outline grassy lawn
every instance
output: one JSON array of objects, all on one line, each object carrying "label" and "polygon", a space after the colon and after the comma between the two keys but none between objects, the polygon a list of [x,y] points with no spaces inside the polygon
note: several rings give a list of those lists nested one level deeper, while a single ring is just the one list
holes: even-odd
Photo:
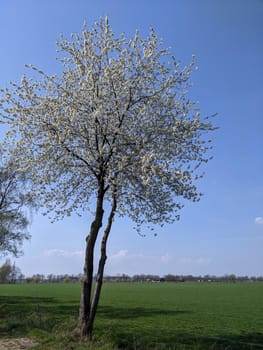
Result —
[{"label": "grassy lawn", "polygon": [[[125,283],[110,283],[104,284],[99,308],[95,325],[94,337],[95,343],[92,348],[97,349],[213,349],[263,349],[263,283],[203,283]],[[0,338],[26,336],[36,339],[41,344],[34,349],[85,349],[91,347],[78,343],[73,333],[77,318],[80,290],[80,284],[26,284],[24,285],[0,285]]]}]

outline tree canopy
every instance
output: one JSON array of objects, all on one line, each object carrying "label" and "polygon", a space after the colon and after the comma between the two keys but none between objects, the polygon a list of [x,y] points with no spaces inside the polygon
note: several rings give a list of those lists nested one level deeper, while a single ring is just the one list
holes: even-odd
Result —
[{"label": "tree canopy", "polygon": [[74,34],[71,42],[62,37],[57,43],[58,47],[65,55],[60,60],[65,68],[61,76],[53,75],[49,76],[32,66],[42,76],[40,80],[29,79],[23,76],[20,85],[13,83],[12,89],[6,88],[2,95],[2,119],[11,126],[7,138],[9,145],[17,144],[14,152],[20,167],[30,172],[36,195],[51,212],[55,209],[56,216],[70,215],[73,210],[90,209],[90,200],[96,191],[98,179],[103,178],[107,189],[107,198],[111,197],[112,190],[118,193],[118,214],[131,216],[134,221],[141,223],[145,221],[154,223],[171,220],[174,212],[182,206],[177,202],[180,197],[198,201],[199,195],[193,181],[199,175],[195,171],[202,162],[206,162],[207,140],[200,137],[212,128],[211,123],[202,120],[196,103],[186,97],[194,62],[182,69],[168,49],[164,49],[152,28],[148,38],[141,38],[137,31],[133,39],[127,40],[123,35],[119,38],[115,38],[107,22],[101,20],[93,30],[89,32],[85,26],[82,35]]},{"label": "tree canopy", "polygon": [[[194,58],[188,66],[181,67],[169,49],[165,49],[152,28],[147,38],[142,38],[137,30],[133,38],[127,39],[124,34],[116,38],[106,17],[89,30],[85,24],[82,34],[73,34],[69,41],[62,36],[57,42],[63,69],[62,74],[48,75],[31,65],[27,66],[37,72],[40,78],[22,77],[20,84],[14,83],[2,90],[2,120],[10,126],[5,142],[20,170],[28,173],[36,195],[49,214],[54,213],[55,220],[76,211],[80,213],[95,207],[94,217],[87,240],[82,297],[80,313],[80,327],[82,335],[90,335],[99,297],[106,255],[106,244],[115,214],[129,216],[139,227],[146,223],[152,225],[175,221],[184,200],[197,201],[201,197],[194,182],[203,175],[199,172],[200,164],[208,162],[210,145],[207,133],[213,130],[212,123],[201,115],[198,105],[187,97],[188,89],[191,85],[190,78],[194,68]],[[105,201],[109,202],[109,211],[101,246],[101,256],[97,276],[97,287],[91,300],[94,248],[99,231],[103,224]]]},{"label": "tree canopy", "polygon": [[29,239],[30,235],[28,234],[27,229],[29,222],[25,211],[25,207],[32,204],[31,201],[31,196],[25,190],[25,178],[22,174],[15,170],[14,165],[11,161],[6,163],[2,162],[0,166],[0,254],[6,254],[10,253],[15,256],[21,255],[21,247],[24,240]]},{"label": "tree canopy", "polygon": [[15,283],[17,279],[22,278],[23,276],[20,269],[13,264],[12,265],[10,259],[7,259],[3,265],[1,266],[0,267],[0,283]]}]

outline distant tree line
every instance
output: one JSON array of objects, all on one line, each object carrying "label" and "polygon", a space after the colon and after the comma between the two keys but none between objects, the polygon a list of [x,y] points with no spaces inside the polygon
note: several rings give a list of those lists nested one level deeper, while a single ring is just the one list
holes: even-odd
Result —
[{"label": "distant tree line", "polygon": [[[142,283],[150,283],[173,282],[181,283],[184,282],[194,282],[199,283],[208,282],[229,282],[233,283],[238,282],[263,282],[263,276],[237,276],[234,274],[227,274],[223,276],[207,275],[202,276],[184,275],[178,275],[168,274],[164,276],[149,274],[139,274],[131,276],[124,274],[119,274],[112,276],[104,276],[104,282],[112,283],[121,282],[125,282],[129,283],[133,282]],[[83,275],[81,274],[72,275],[68,274],[58,274],[60,275],[50,274],[46,276],[43,274],[35,274],[31,276],[24,276],[16,265],[11,263],[10,259],[7,259],[4,264],[0,268],[0,283],[64,283],[83,282]],[[95,275],[93,279],[97,279]]]},{"label": "distant tree line", "polygon": [[206,275],[202,276],[184,275],[178,275],[168,274],[161,277],[159,275],[145,274],[141,274],[130,276],[123,274],[124,275],[110,276],[105,276],[104,278],[105,282],[164,282],[195,282],[199,283],[206,282],[240,282],[259,281],[263,281],[263,276],[258,277],[252,276],[253,277],[247,276],[237,276],[234,274],[227,274],[223,276]]}]

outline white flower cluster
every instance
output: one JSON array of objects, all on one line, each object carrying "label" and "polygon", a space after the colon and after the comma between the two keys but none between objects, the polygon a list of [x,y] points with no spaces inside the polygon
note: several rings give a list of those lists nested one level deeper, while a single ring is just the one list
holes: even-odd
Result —
[{"label": "white flower cluster", "polygon": [[193,181],[200,176],[195,172],[200,164],[207,161],[206,154],[210,147],[205,133],[213,129],[212,124],[201,117],[196,103],[188,100],[186,96],[194,63],[181,69],[168,49],[164,49],[153,28],[144,40],[137,31],[134,38],[128,41],[123,34],[119,39],[115,37],[107,20],[102,20],[89,30],[85,24],[81,35],[74,34],[69,41],[62,37],[57,42],[58,48],[63,57],[59,59],[65,68],[60,76],[49,76],[32,66],[28,66],[39,73],[39,80],[29,79],[23,75],[20,85],[13,83],[11,87],[1,90],[1,121],[10,126],[5,141],[5,148],[11,152],[19,167],[30,174],[34,192],[48,212],[55,212],[55,218],[60,218],[74,211],[89,210],[90,200],[97,195],[98,188],[102,186],[105,200],[111,199],[113,192],[117,202],[117,212],[121,215],[129,215],[137,224],[169,222],[177,218],[177,210],[181,208],[180,197],[195,201],[200,198]]}]

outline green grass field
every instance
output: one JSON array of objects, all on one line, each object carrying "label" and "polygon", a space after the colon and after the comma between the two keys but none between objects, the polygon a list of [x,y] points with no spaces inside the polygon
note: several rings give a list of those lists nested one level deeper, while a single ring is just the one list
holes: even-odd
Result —
[{"label": "green grass field", "polygon": [[[95,344],[91,348],[98,349],[237,349],[263,349],[263,283],[199,283],[109,283],[104,284],[99,308],[95,325],[94,336]],[[85,349],[91,347],[78,343],[73,331],[76,324],[80,291],[80,284],[26,284],[24,285],[0,285],[0,338],[21,337],[30,337],[37,340],[40,344],[34,349]]]}]

